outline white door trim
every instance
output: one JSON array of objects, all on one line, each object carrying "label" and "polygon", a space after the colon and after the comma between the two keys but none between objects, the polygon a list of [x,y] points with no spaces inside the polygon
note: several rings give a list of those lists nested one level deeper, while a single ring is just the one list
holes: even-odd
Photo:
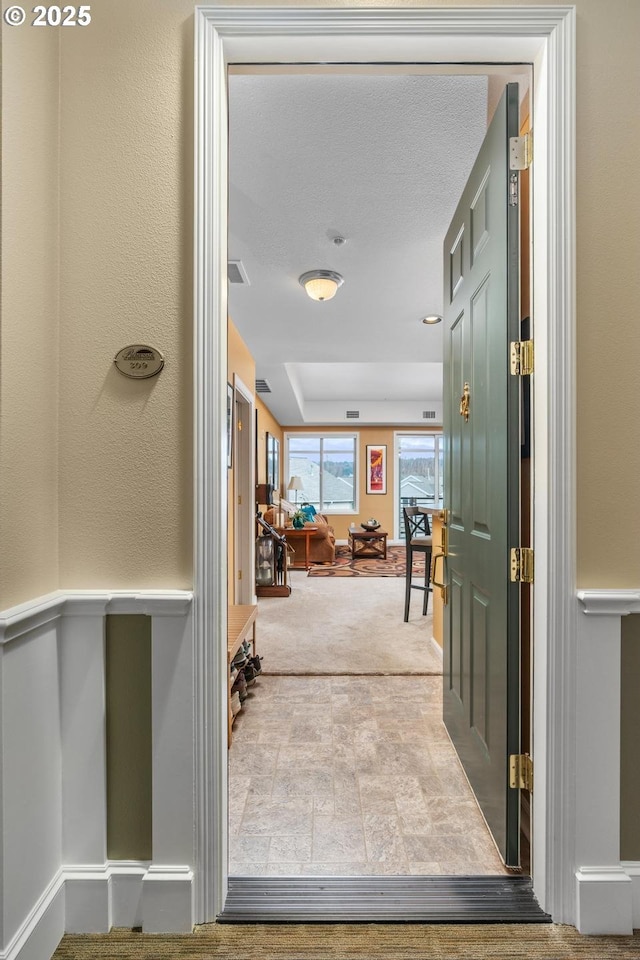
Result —
[{"label": "white door trim", "polygon": [[380,9],[221,7],[196,7],[196,96],[195,285],[196,365],[195,658],[195,773],[196,915],[198,922],[211,920],[222,910],[227,890],[225,652],[222,639],[226,634],[226,459],[223,455],[226,424],[227,95],[225,70],[230,62],[534,62],[533,106],[536,135],[533,226],[535,249],[533,286],[537,368],[534,383],[536,589],[534,607],[534,729],[536,785],[534,796],[534,888],[541,904],[558,922],[574,922],[575,905],[573,808],[574,794],[576,600],[575,591],[575,11],[573,6]]}]

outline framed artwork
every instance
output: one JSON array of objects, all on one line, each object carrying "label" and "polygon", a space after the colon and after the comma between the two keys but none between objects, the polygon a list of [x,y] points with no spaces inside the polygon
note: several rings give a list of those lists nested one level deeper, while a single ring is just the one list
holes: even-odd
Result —
[{"label": "framed artwork", "polygon": [[366,494],[386,494],[386,445],[366,445]]},{"label": "framed artwork", "polygon": [[278,438],[266,432],[266,482],[272,485],[275,492],[279,495],[280,452],[280,444]]},{"label": "framed artwork", "polygon": [[227,467],[232,468],[233,442],[233,419],[234,397],[234,390],[232,384],[227,383]]}]

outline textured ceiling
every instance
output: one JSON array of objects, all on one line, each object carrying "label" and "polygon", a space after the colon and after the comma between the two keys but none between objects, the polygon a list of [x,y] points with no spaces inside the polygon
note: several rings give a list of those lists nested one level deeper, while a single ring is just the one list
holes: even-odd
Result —
[{"label": "textured ceiling", "polygon": [[[305,406],[312,401],[316,423],[320,401],[367,401],[376,393],[379,400],[415,400],[415,419],[441,385],[442,327],[427,327],[419,321],[426,313],[442,311],[442,240],[486,130],[488,81],[486,76],[396,76],[315,74],[309,75],[230,76],[230,206],[229,258],[243,261],[250,284],[229,286],[229,312],[256,360],[256,375],[268,378],[273,392],[264,399],[282,424],[305,423]],[[336,269],[345,279],[334,299],[323,303],[310,301],[297,281],[300,274],[313,268]],[[337,234],[347,239],[341,247],[331,242]]]}]

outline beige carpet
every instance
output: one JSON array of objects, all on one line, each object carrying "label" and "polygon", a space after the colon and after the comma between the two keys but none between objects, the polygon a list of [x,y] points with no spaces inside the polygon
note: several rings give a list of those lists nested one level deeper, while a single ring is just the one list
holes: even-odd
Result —
[{"label": "beige carpet", "polygon": [[350,960],[355,957],[364,960],[637,960],[640,955],[640,937],[582,937],[572,927],[551,925],[460,925],[384,924],[260,925],[208,925],[200,927],[191,936],[149,935],[119,931],[106,935],[66,935],[54,955],[54,960],[214,960]]},{"label": "beige carpet", "polygon": [[413,590],[409,623],[403,623],[405,582],[400,578],[336,578],[308,577],[304,571],[293,571],[291,575],[292,592],[289,597],[260,598],[257,629],[258,651],[263,657],[263,671],[268,674],[291,675],[442,674],[442,661],[432,642],[432,616],[421,616],[423,594]]}]

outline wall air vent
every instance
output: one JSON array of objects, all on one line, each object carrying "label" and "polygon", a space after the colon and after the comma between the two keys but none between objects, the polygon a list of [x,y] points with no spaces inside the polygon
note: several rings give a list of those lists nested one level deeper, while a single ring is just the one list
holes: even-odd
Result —
[{"label": "wall air vent", "polygon": [[423,419],[436,419],[436,411],[432,410],[426,410],[422,412]]},{"label": "wall air vent", "polygon": [[360,411],[358,410],[347,410],[346,413],[346,418],[349,419],[358,419],[360,416]]},{"label": "wall air vent", "polygon": [[271,393],[271,387],[265,379],[256,379],[255,383],[255,387],[256,393],[260,394],[264,394]]},{"label": "wall air vent", "polygon": [[230,260],[227,264],[228,278],[228,282],[234,284],[242,284],[249,285],[249,280],[244,266],[241,260],[235,261]]}]

